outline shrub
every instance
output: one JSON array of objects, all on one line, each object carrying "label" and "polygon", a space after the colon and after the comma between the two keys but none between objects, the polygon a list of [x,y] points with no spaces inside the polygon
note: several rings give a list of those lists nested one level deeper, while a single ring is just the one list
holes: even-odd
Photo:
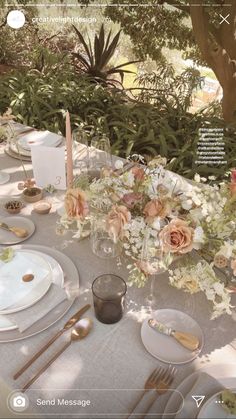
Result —
[{"label": "shrub", "polygon": [[[177,107],[163,95],[159,94],[158,100],[153,103],[130,99],[125,92],[114,88],[110,89],[100,84],[91,83],[90,79],[85,76],[78,77],[73,71],[68,64],[58,72],[54,71],[43,74],[36,70],[31,70],[27,72],[16,72],[10,75],[0,78],[0,113],[2,113],[9,107],[20,122],[42,129],[48,129],[55,132],[65,133],[65,113],[68,108],[71,115],[72,129],[82,123],[85,130],[92,135],[96,132],[104,133],[109,136],[112,144],[113,153],[125,157],[132,153],[138,153],[149,157],[158,154],[168,157],[168,166],[171,170],[192,179],[197,170],[200,175],[213,174],[220,180],[224,177],[227,167],[210,168],[206,167],[195,167],[194,160],[198,137],[198,129],[203,126],[220,127],[225,127],[224,121],[214,115],[214,109],[207,109],[194,115],[187,112],[184,106]],[[235,129],[229,126],[225,128],[225,136],[226,150],[228,157],[228,167],[236,167],[236,138]]]}]

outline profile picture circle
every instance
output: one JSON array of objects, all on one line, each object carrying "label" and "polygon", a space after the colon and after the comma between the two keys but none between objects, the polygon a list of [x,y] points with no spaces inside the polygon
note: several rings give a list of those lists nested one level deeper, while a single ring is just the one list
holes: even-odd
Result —
[{"label": "profile picture circle", "polygon": [[18,29],[24,26],[25,22],[25,16],[23,12],[18,10],[13,10],[9,12],[7,16],[7,23],[10,27],[14,29]]}]

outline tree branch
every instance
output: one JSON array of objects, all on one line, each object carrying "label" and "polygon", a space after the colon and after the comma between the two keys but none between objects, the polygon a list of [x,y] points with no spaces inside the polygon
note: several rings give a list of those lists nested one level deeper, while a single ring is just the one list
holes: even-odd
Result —
[{"label": "tree branch", "polygon": [[190,14],[190,7],[186,5],[181,4],[178,0],[160,0],[159,3],[160,5],[166,3],[178,9],[179,10],[186,12]]}]

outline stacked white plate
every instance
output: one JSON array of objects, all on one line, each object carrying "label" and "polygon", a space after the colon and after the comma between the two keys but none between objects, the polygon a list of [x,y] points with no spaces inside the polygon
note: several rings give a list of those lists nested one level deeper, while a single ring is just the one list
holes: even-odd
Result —
[{"label": "stacked white plate", "polygon": [[[30,336],[44,330],[64,315],[71,306],[75,298],[78,294],[79,282],[78,272],[72,261],[67,257],[56,250],[44,246],[32,245],[21,245],[15,247],[15,251],[13,259],[6,263],[0,261],[0,342],[16,340]],[[45,297],[52,284],[65,289],[68,295],[68,299],[61,303],[59,308],[51,311],[49,315],[39,320],[26,331],[22,333],[19,332],[17,325],[12,322],[9,318],[9,314],[20,312],[36,304]],[[33,275],[33,280],[29,282],[22,281],[25,275]],[[64,277],[67,273],[70,278],[73,274],[73,281],[64,281]]]},{"label": "stacked white plate", "polygon": [[[11,323],[11,321],[3,315],[14,313],[26,309],[39,301],[48,291],[52,283],[53,283],[63,288],[64,282],[63,272],[58,262],[50,256],[34,250],[17,250],[13,258],[10,262],[6,263],[0,261],[0,331],[12,330],[17,328],[17,325]],[[29,282],[25,282],[22,280],[23,276],[29,274],[34,274],[34,279]]]},{"label": "stacked white plate", "polygon": [[10,143],[10,150],[14,153],[22,156],[30,159],[31,153],[31,148],[35,146],[56,147],[60,145],[62,141],[63,137],[54,133],[47,131],[30,131],[23,134],[19,134],[17,138],[17,144],[13,142]]}]

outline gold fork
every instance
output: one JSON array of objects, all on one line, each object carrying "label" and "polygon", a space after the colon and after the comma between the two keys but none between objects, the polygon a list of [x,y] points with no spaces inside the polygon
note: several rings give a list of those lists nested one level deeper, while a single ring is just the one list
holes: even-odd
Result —
[{"label": "gold fork", "polygon": [[177,372],[177,369],[173,367],[171,365],[166,369],[161,368],[162,371],[158,377],[158,381],[155,387],[153,388],[155,389],[157,394],[156,395],[151,401],[148,406],[145,413],[140,419],[145,419],[146,416],[149,411],[156,400],[157,397],[162,395],[166,393],[170,388],[170,386]]},{"label": "gold fork", "polygon": [[[161,367],[155,369],[150,375],[147,379],[145,383],[143,392],[134,405],[126,418],[127,419],[129,418],[147,391],[152,390],[156,390],[159,395],[164,394],[168,389],[168,387],[171,383],[177,370],[171,366],[169,366],[168,369],[164,369]],[[155,398],[150,405],[149,404],[147,412],[151,407],[155,400]],[[160,387],[159,385],[160,382]]]}]

